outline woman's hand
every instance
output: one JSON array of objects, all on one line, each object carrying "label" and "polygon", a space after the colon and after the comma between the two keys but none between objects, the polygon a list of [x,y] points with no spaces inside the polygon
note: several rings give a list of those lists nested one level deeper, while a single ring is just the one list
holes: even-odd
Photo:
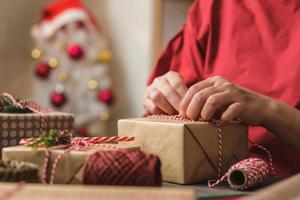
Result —
[{"label": "woman's hand", "polygon": [[187,93],[188,89],[180,75],[178,73],[170,71],[166,74],[155,79],[151,85],[147,87],[144,99],[144,106],[146,113],[144,114],[163,114],[161,113],[170,114],[175,114],[179,112],[180,103],[185,95]]},{"label": "woman's hand", "polygon": [[300,111],[284,103],[238,86],[220,77],[213,77],[197,83],[188,89],[179,75],[174,72],[170,72],[165,75],[157,78],[147,89],[145,96],[144,106],[147,114],[177,114],[178,111],[182,116],[195,120],[202,118],[209,120],[218,115],[221,121],[228,122],[238,118],[247,124],[263,126],[283,141],[300,153]]},{"label": "woman's hand", "polygon": [[218,76],[216,76],[197,83],[189,88],[180,105],[180,114],[184,117],[195,120],[202,118],[206,120],[209,120],[218,115],[221,121],[228,122],[238,118],[249,125],[261,125],[266,117],[267,113],[267,109],[270,103],[271,99],[265,96],[258,94],[236,85]]}]

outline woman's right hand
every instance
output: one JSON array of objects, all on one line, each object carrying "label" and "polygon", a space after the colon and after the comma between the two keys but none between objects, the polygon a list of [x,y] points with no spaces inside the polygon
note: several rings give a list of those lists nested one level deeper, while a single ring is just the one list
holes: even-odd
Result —
[{"label": "woman's right hand", "polygon": [[155,78],[152,84],[148,86],[144,97],[144,101],[145,115],[154,114],[178,114],[181,101],[185,95],[187,93],[188,89],[183,80],[181,76],[175,72],[171,71],[160,77]]}]

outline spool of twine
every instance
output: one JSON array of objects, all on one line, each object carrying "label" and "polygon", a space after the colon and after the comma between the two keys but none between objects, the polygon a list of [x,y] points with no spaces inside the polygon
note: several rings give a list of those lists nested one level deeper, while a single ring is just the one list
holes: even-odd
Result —
[{"label": "spool of twine", "polygon": [[111,185],[144,186],[160,186],[162,182],[160,167],[161,167],[161,163],[158,157],[154,155],[143,152],[139,150],[116,150],[112,151],[100,151],[95,153],[88,157],[85,163],[84,174],[84,184]]},{"label": "spool of twine", "polygon": [[232,189],[239,190],[244,190],[254,186],[256,186],[264,182],[268,177],[270,173],[268,164],[263,160],[258,158],[250,158],[241,161],[231,167],[228,172],[228,176],[227,180]]}]

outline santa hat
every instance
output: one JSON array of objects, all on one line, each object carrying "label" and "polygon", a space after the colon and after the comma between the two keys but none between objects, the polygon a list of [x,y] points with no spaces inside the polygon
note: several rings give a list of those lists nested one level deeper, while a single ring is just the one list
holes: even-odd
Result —
[{"label": "santa hat", "polygon": [[89,22],[97,29],[97,25],[95,20],[91,13],[84,7],[80,0],[56,0],[46,5],[42,13],[42,15],[39,23],[37,27],[36,27],[42,37],[47,38],[51,37],[55,32],[66,24],[72,22],[76,21]]}]

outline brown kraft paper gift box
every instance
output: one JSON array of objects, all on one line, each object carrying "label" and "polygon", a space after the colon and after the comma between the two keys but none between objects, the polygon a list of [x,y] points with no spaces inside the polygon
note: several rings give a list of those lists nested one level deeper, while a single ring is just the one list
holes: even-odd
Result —
[{"label": "brown kraft paper gift box", "polygon": [[[88,156],[94,153],[99,151],[116,150],[116,148],[110,148],[112,147],[116,147],[124,149],[141,149],[137,146],[130,146],[114,144],[110,144],[109,147],[90,147],[84,151],[79,151],[73,150],[68,153],[62,158],[59,161],[57,165],[56,172],[54,180],[54,183],[63,184],[82,184],[83,178],[83,170],[85,161]],[[3,160],[17,160],[30,162],[39,165],[39,177],[41,178],[43,174],[43,170],[45,157],[45,148],[34,149],[30,147],[18,146],[9,147],[3,148],[2,153]],[[65,150],[50,150],[50,166],[52,166],[53,161],[60,155],[64,154]]]},{"label": "brown kraft paper gift box", "polygon": [[[218,130],[216,125],[206,122],[188,122],[176,120],[141,118],[123,119],[118,121],[118,132],[119,136],[135,136],[134,144],[141,146],[142,150],[158,155],[162,162],[162,172],[164,181],[182,184],[190,184],[197,183],[217,178],[219,153],[218,155]],[[247,158],[248,154],[248,127],[238,122],[231,123],[220,125],[222,132],[222,174],[226,172],[233,164],[240,160]]]},{"label": "brown kraft paper gift box", "polygon": [[[37,137],[40,133],[40,129],[42,120],[40,115],[35,113],[18,113],[14,114],[10,113],[0,113],[0,151],[4,147],[17,145],[22,138]],[[68,130],[72,132],[74,131],[74,116],[73,114],[58,112],[48,112],[44,114],[44,127],[43,131],[48,131],[51,129],[64,130]]]}]

